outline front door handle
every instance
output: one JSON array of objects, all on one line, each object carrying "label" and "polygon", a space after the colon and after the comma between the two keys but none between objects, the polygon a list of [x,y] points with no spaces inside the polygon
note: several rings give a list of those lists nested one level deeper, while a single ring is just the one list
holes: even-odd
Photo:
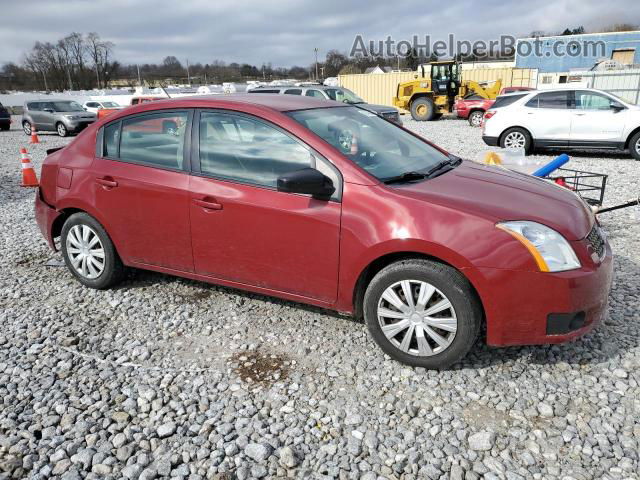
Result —
[{"label": "front door handle", "polygon": [[223,206],[219,203],[212,199],[193,199],[193,203],[205,209],[206,210],[222,210]]},{"label": "front door handle", "polygon": [[96,182],[104,187],[109,188],[114,188],[118,186],[118,183],[109,177],[105,177],[101,178],[96,178],[95,180]]},{"label": "front door handle", "polygon": [[586,115],[586,112],[575,112],[574,115],[578,116],[582,116]]}]

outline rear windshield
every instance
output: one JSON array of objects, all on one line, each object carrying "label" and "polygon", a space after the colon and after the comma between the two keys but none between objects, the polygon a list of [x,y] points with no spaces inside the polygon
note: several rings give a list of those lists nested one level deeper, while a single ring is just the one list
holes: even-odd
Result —
[{"label": "rear windshield", "polygon": [[510,105],[519,100],[528,94],[523,94],[521,95],[498,96],[495,101],[491,108],[493,109],[498,108],[504,107]]}]

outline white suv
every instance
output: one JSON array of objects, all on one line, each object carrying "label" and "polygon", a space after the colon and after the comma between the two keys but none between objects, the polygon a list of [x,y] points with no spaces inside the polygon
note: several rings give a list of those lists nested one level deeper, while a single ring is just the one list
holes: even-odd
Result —
[{"label": "white suv", "polygon": [[511,94],[511,103],[500,105],[499,101],[485,113],[482,138],[487,145],[508,148],[523,148],[527,154],[537,148],[628,150],[636,160],[640,160],[640,107],[629,104],[610,94],[599,90],[583,88],[570,89],[564,88],[530,92],[524,95]]}]

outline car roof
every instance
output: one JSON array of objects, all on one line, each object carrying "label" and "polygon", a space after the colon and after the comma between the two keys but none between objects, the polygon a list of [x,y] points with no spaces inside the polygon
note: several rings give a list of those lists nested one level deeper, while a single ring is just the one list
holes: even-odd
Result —
[{"label": "car roof", "polygon": [[162,108],[171,104],[176,106],[193,107],[209,107],[214,108],[218,106],[243,105],[252,105],[261,106],[273,110],[281,112],[319,108],[336,107],[345,107],[344,103],[310,97],[291,95],[270,94],[258,95],[245,93],[241,94],[202,95],[174,98],[150,102],[144,105],[153,105],[154,109]]}]

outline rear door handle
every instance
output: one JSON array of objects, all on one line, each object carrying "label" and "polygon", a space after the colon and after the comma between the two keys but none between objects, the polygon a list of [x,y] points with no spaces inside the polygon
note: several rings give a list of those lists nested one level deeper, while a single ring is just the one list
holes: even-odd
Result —
[{"label": "rear door handle", "polygon": [[222,204],[218,203],[214,200],[204,199],[193,199],[193,203],[205,209],[206,210],[222,210],[223,208]]},{"label": "rear door handle", "polygon": [[586,112],[577,112],[573,114],[577,116],[582,116],[586,115]]},{"label": "rear door handle", "polygon": [[110,188],[114,188],[118,186],[118,183],[112,179],[107,177],[103,178],[96,178],[95,180],[96,182],[104,187]]}]

